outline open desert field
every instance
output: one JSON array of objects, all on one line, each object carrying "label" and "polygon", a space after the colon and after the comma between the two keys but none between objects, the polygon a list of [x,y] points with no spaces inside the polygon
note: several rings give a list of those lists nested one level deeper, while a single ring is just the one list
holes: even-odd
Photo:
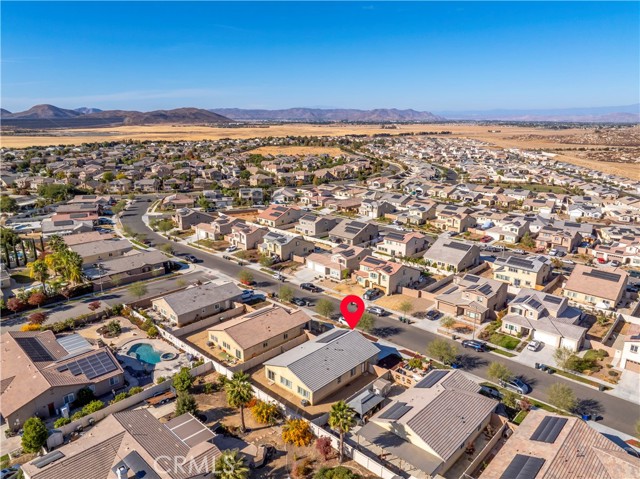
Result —
[{"label": "open desert field", "polygon": [[[636,179],[640,178],[640,126],[632,126],[622,129],[610,129],[580,128],[561,130],[520,126],[484,125],[465,123],[444,123],[440,124],[423,124],[399,125],[394,129],[387,129],[374,125],[325,124],[321,125],[300,124],[271,125],[262,127],[226,128],[176,125],[124,126],[111,128],[48,130],[26,135],[0,135],[0,147],[19,148],[31,146],[70,145],[95,142],[131,140],[145,141],[212,140],[226,138],[249,138],[269,136],[279,137],[292,135],[301,136],[329,136],[390,134],[450,131],[453,137],[476,139],[503,148],[540,149],[558,154],[558,159],[609,173],[618,174]],[[259,152],[276,154],[280,152],[290,154],[319,153],[303,147],[265,147]]]},{"label": "open desert field", "polygon": [[300,155],[319,155],[326,154],[332,156],[339,156],[345,153],[338,148],[334,147],[297,146],[266,146],[255,149],[250,152],[265,155],[291,155],[295,156]]}]

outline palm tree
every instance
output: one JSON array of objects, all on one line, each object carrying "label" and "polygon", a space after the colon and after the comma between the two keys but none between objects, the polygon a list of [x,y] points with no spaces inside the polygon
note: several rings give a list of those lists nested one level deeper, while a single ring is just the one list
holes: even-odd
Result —
[{"label": "palm tree", "polygon": [[230,380],[226,382],[225,387],[228,404],[232,407],[240,409],[241,419],[241,431],[246,431],[244,415],[244,407],[254,396],[253,388],[249,380],[250,376],[242,371],[235,372]]},{"label": "palm tree", "polygon": [[339,446],[339,453],[340,463],[343,463],[343,454],[344,434],[349,432],[356,423],[355,418],[355,411],[342,400],[332,405],[329,415],[329,426],[338,432],[340,437]]},{"label": "palm tree", "polygon": [[221,456],[216,459],[215,464],[215,476],[220,479],[247,479],[249,476],[249,468],[246,464],[244,456],[240,454],[238,449],[224,451]]},{"label": "palm tree", "polygon": [[49,268],[44,260],[35,260],[35,261],[28,263],[29,274],[32,279],[36,280],[41,282],[43,286],[43,292],[47,293],[46,292],[46,280],[49,279]]},{"label": "palm tree", "polygon": [[54,253],[52,254],[47,254],[44,258],[45,263],[46,263],[50,270],[54,272],[54,275],[62,275],[63,271],[64,271],[64,267],[62,259],[62,253]]},{"label": "palm tree", "polygon": [[52,235],[48,240],[48,245],[52,252],[57,253],[61,252],[69,248],[68,247],[65,242],[61,235]]}]

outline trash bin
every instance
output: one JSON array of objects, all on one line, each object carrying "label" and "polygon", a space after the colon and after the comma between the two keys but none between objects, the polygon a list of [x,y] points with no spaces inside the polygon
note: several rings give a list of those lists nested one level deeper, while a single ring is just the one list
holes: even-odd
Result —
[{"label": "trash bin", "polygon": [[535,365],[535,369],[540,369],[540,365],[541,367],[540,363],[537,363],[536,361]]},{"label": "trash bin", "polygon": [[591,419],[591,416],[587,414],[584,414],[581,416],[583,420],[588,421]]},{"label": "trash bin", "polygon": [[598,388],[599,388],[599,392],[600,390],[601,392],[606,390],[606,386],[601,384],[600,384]]}]

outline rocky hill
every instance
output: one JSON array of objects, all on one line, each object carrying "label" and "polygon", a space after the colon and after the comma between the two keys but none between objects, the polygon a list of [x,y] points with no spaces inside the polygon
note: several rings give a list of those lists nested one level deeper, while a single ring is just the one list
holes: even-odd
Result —
[{"label": "rocky hill", "polygon": [[423,121],[427,122],[440,121],[444,119],[429,112],[422,112],[410,109],[405,110],[391,109],[360,110],[354,109],[329,109],[295,108],[276,110],[224,108],[216,108],[211,111],[235,120],[262,121],[285,121],[308,122],[334,122],[338,121],[361,122],[388,122]]}]

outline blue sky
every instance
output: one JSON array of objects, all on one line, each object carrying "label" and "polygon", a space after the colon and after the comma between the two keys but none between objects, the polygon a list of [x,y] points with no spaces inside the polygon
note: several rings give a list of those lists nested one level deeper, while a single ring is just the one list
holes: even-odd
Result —
[{"label": "blue sky", "polygon": [[293,107],[406,108],[437,111],[506,108],[561,108],[637,104],[640,94],[639,4],[635,2],[555,2],[327,3],[293,2],[281,3],[131,2],[2,2],[2,107],[15,112],[39,103],[50,103],[66,108],[89,107],[144,110],[190,106],[202,107],[281,108]]}]

